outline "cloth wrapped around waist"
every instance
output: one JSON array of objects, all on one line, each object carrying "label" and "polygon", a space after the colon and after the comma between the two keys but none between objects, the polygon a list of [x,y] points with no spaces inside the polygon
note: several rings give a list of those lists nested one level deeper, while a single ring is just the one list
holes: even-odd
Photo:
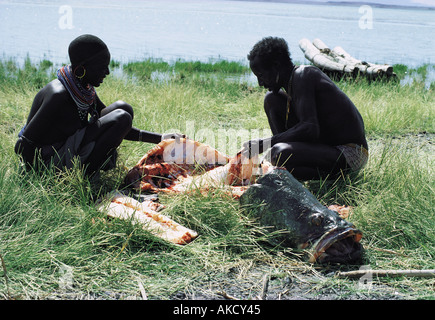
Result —
[{"label": "cloth wrapped around waist", "polygon": [[86,127],[77,130],[74,134],[67,138],[65,142],[59,142],[52,145],[47,145],[39,146],[27,138],[23,134],[24,128],[20,131],[18,140],[15,146],[15,152],[21,155],[25,163],[32,165],[34,164],[35,155],[38,155],[46,166],[52,164],[58,168],[72,168],[74,164],[73,159],[77,157],[82,164],[86,162],[87,159],[94,149],[95,142],[90,142],[83,146],[81,145],[86,131]]},{"label": "cloth wrapped around waist", "polygon": [[350,144],[340,145],[335,147],[340,150],[345,158],[347,163],[351,170],[357,171],[363,168],[366,164],[368,160],[368,150],[362,146],[352,143],[348,143]]}]

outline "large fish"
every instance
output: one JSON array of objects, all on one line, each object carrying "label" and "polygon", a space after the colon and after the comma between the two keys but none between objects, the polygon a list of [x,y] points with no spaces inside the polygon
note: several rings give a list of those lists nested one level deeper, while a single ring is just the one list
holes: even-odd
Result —
[{"label": "large fish", "polygon": [[362,256],[363,248],[360,242],[362,235],[361,231],[357,230],[351,223],[341,218],[337,212],[324,206],[298,181],[285,169],[276,168],[261,177],[244,192],[240,199],[241,206],[251,215],[259,220],[260,224],[271,227],[275,230],[283,231],[277,240],[285,246],[301,249],[306,249],[309,254],[308,260],[312,263],[358,263]]},{"label": "large fish", "polygon": [[218,188],[229,191],[234,198],[240,198],[241,205],[255,215],[263,225],[270,226],[277,230],[285,230],[279,241],[285,246],[310,250],[309,262],[333,262],[349,263],[359,261],[364,250],[359,242],[363,234],[351,224],[340,217],[339,213],[324,206],[286,170],[275,167],[266,162],[259,163],[258,158],[246,159],[240,151],[235,157],[231,158],[204,144],[186,139],[163,141],[148,152],[142,158],[128,173],[124,182],[134,189],[143,191],[173,193],[188,192],[192,190],[208,191],[212,188]]}]

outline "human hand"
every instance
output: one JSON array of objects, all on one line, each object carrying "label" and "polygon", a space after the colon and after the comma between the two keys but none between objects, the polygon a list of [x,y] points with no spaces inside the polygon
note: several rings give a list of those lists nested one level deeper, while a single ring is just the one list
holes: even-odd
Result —
[{"label": "human hand", "polygon": [[241,151],[242,155],[248,158],[251,158],[258,155],[262,153],[271,147],[271,137],[267,138],[260,138],[247,141],[244,143]]},{"label": "human hand", "polygon": [[186,135],[178,133],[164,133],[166,134],[162,134],[161,140],[171,139],[175,139],[179,140],[181,138],[187,138]]},{"label": "human hand", "polygon": [[247,141],[243,143],[241,152],[243,156],[247,158],[251,158],[261,153],[262,153],[263,139],[258,138],[260,139],[255,139]]}]

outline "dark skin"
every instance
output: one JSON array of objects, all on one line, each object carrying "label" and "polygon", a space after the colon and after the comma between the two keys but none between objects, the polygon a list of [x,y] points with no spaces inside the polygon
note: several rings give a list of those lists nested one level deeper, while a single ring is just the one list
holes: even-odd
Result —
[{"label": "dark skin", "polygon": [[[86,131],[82,145],[86,145],[89,141],[95,141],[95,146],[87,161],[89,174],[95,172],[107,158],[109,153],[120,145],[123,139],[138,141],[157,143],[167,137],[160,134],[137,129],[132,127],[133,109],[130,105],[122,101],[118,101],[106,107],[104,103],[96,96],[96,107],[99,117],[97,121],[91,124],[86,121],[82,121],[79,117],[76,105],[69,93],[58,79],[54,79],[39,91],[35,97],[27,120],[27,124],[23,133],[26,138],[34,143],[38,147],[60,146],[68,137],[72,135],[79,129],[86,127]],[[85,74],[81,81],[83,85],[88,83],[98,88],[103,82],[105,77],[110,74],[109,68],[110,54],[108,50],[82,65],[72,65],[72,70],[76,70],[78,75],[82,75],[85,69]],[[20,149],[24,159],[33,159],[34,149],[25,142],[18,140],[16,150]]]},{"label": "dark skin", "polygon": [[264,107],[273,136],[269,138],[253,140],[245,143],[245,148],[262,152],[263,145],[272,146],[272,160],[275,165],[284,166],[297,178],[301,180],[309,180],[319,178],[331,178],[346,168],[346,161],[339,150],[334,146],[355,143],[368,149],[362,117],[350,99],[322,72],[318,68],[311,66],[300,66],[293,72],[292,89],[292,98],[287,123],[286,122],[288,85],[293,69],[293,65],[283,67],[279,61],[267,63],[257,56],[250,63],[251,70],[257,77],[259,85],[269,89],[264,101]]}]

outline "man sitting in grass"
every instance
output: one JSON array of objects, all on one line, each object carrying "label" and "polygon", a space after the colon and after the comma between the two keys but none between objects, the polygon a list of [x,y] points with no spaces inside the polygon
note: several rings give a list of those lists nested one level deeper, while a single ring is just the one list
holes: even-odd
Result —
[{"label": "man sitting in grass", "polygon": [[132,127],[133,113],[132,106],[123,101],[117,101],[106,107],[96,94],[95,87],[99,87],[109,73],[110,53],[105,43],[97,37],[92,35],[81,35],[71,42],[68,49],[71,65],[64,66],[58,70],[57,78],[49,83],[36,94],[25,126],[21,131],[15,147],[15,152],[20,155],[28,168],[40,164],[38,156],[46,166],[52,164],[58,168],[69,168],[73,166],[73,159],[78,157],[80,164],[84,166],[87,174],[91,175],[102,169],[106,170],[114,167],[116,158],[116,149],[121,143],[123,139],[155,143],[178,134],[169,134],[163,135],[142,130]]},{"label": "man sitting in grass", "polygon": [[284,167],[300,180],[306,180],[335,177],[343,170],[359,170],[366,164],[368,157],[368,147],[365,135],[363,119],[353,103],[321,70],[314,66],[295,66],[292,62],[286,41],[282,38],[268,37],[256,43],[248,55],[251,70],[258,79],[258,83],[269,90],[264,99],[264,108],[273,136],[249,141],[244,144],[244,150],[246,154],[251,155],[262,152],[271,146],[271,159],[273,164]]}]

